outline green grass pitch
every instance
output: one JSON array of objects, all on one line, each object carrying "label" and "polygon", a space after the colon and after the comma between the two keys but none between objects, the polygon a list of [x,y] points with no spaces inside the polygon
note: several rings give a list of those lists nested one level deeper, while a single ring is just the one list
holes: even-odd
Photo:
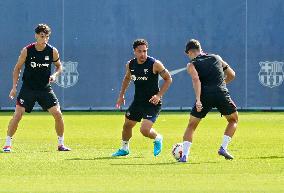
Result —
[{"label": "green grass pitch", "polygon": [[[7,193],[88,193],[92,192],[111,193],[115,192],[126,193],[130,192],[137,193],[175,193],[192,192],[229,193],[233,192],[246,193],[263,192],[267,193],[284,192],[284,112],[267,112],[239,113],[239,125],[232,142],[229,147],[230,151],[236,158],[229,162],[216,154],[221,142],[226,122],[218,113],[210,113],[201,123],[195,134],[189,162],[185,164],[176,162],[171,155],[172,144],[182,141],[183,133],[188,121],[188,113],[178,113],[162,112],[154,127],[164,136],[164,147],[160,156],[154,157],[152,153],[153,149],[153,142],[140,134],[138,124],[134,129],[130,145],[131,154],[127,157],[113,159],[109,156],[120,147],[121,130],[124,119],[123,113],[119,112],[64,112],[64,118],[66,126],[65,133],[65,144],[72,148],[72,152],[56,152],[57,140],[52,117],[46,113],[38,112],[24,115],[13,141],[13,152],[9,154],[0,153],[0,193]],[[7,125],[13,112],[1,112],[0,117],[0,144],[4,144]]]}]

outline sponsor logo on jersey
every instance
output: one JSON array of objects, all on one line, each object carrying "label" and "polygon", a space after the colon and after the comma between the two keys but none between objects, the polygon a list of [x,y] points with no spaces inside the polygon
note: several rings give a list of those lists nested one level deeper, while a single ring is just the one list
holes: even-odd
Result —
[{"label": "sponsor logo on jersey", "polygon": [[148,80],[148,77],[142,76],[144,77],[136,77],[136,80],[140,80],[144,81]]},{"label": "sponsor logo on jersey", "polygon": [[79,74],[77,70],[78,62],[75,62],[70,61],[66,62],[62,62],[63,70],[59,77],[58,76],[55,82],[58,86],[65,88],[71,87],[75,85],[78,81],[79,77]]},{"label": "sponsor logo on jersey", "polygon": [[136,76],[135,75],[131,75],[131,80],[135,81],[136,80]]},{"label": "sponsor logo on jersey", "polygon": [[279,86],[282,84],[284,78],[283,67],[284,62],[273,61],[273,62],[266,61],[264,62],[259,62],[260,68],[260,70],[258,74],[260,83],[264,86],[271,88]]},{"label": "sponsor logo on jersey", "polygon": [[45,60],[49,60],[49,56],[45,56]]},{"label": "sponsor logo on jersey", "polygon": [[142,76],[138,76],[138,77],[134,75],[131,75],[131,80],[136,81],[140,80],[144,81],[148,80],[148,77]]},{"label": "sponsor logo on jersey", "polygon": [[30,64],[32,68],[34,68],[39,67],[37,68],[45,67],[49,67],[49,64],[46,63],[42,64],[34,62],[31,62]]},{"label": "sponsor logo on jersey", "polygon": [[148,69],[144,69],[144,70],[145,75],[148,71]]}]

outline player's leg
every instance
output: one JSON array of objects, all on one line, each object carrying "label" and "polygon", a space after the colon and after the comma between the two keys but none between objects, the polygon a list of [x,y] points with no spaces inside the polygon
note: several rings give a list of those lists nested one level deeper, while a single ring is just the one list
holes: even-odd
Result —
[{"label": "player's leg", "polygon": [[3,149],[4,152],[10,152],[11,150],[12,142],[12,138],[16,131],[18,127],[18,125],[25,111],[25,108],[19,105],[16,105],[15,111],[13,116],[9,123],[7,133],[6,141],[4,146]]},{"label": "player's leg", "polygon": [[57,134],[58,142],[58,151],[70,151],[71,149],[65,146],[64,143],[64,131],[65,127],[64,126],[64,122],[62,114],[58,100],[55,94],[52,89],[44,91],[43,91],[38,94],[37,100],[39,104],[43,109],[43,110],[47,110],[53,117],[55,122],[55,129]]},{"label": "player's leg", "polygon": [[13,116],[9,123],[7,132],[7,136],[8,136],[12,137],[15,133],[17,129],[19,123],[22,118],[23,115],[25,111],[25,108],[19,105],[16,105],[16,108]]},{"label": "player's leg", "polygon": [[57,105],[52,107],[48,109],[48,111],[53,117],[55,121],[55,128],[58,138],[58,151],[70,151],[71,149],[65,146],[64,143],[64,122],[61,110],[59,104]]},{"label": "player's leg", "polygon": [[190,150],[193,140],[193,136],[196,129],[202,118],[204,118],[206,115],[212,108],[210,101],[210,97],[204,98],[206,97],[202,97],[201,99],[203,108],[202,108],[201,112],[198,112],[195,105],[192,108],[192,112],[191,110],[189,121],[186,129],[185,130],[183,138],[183,151],[181,159],[178,161],[183,162],[187,162],[189,154],[190,154]]},{"label": "player's leg", "polygon": [[132,130],[136,123],[141,121],[142,118],[138,104],[132,103],[125,113],[125,120],[123,125],[122,136],[122,147],[112,154],[113,157],[124,156],[128,155],[130,153],[129,146],[129,141],[132,136]]},{"label": "player's leg", "polygon": [[137,121],[131,120],[128,118],[126,113],[125,120],[125,121],[123,125],[122,136],[122,143],[121,148],[116,151],[116,152],[112,154],[113,157],[124,156],[128,155],[129,153],[129,140],[131,139],[132,135],[132,130],[135,125],[136,125]]},{"label": "player's leg", "polygon": [[143,135],[143,136],[147,137],[151,139],[154,139],[154,147],[153,152],[154,156],[156,156],[160,154],[162,150],[163,140],[163,139],[162,135],[157,132],[153,127],[153,122],[150,120],[144,119],[142,122],[141,126],[140,131]]},{"label": "player's leg", "polygon": [[126,117],[125,116],[125,121],[123,125],[122,136],[122,140],[125,141],[129,141],[131,139],[132,135],[132,130],[135,125],[136,125],[137,121],[135,121],[131,120]]},{"label": "player's leg", "polygon": [[143,120],[141,124],[140,131],[142,134],[142,135],[151,139],[154,139],[154,147],[153,152],[154,156],[155,156],[159,155],[162,150],[163,139],[162,135],[157,132],[153,127],[153,125],[157,119],[161,110],[161,105],[153,105],[144,107]]},{"label": "player's leg", "polygon": [[157,133],[153,127],[152,129],[153,123],[152,121],[147,119],[143,119],[142,123],[141,124],[140,130],[141,134],[145,137],[147,137],[151,139],[155,139],[158,135],[161,135]]},{"label": "player's leg", "polygon": [[225,116],[227,120],[228,123],[224,133],[223,140],[221,146],[218,151],[218,154],[225,157],[227,159],[233,159],[234,157],[229,153],[227,149],[230,142],[236,130],[238,121],[238,114],[236,106],[232,100],[228,92],[224,92],[222,95],[217,97],[219,100],[219,104],[217,107],[221,114]]},{"label": "player's leg", "polygon": [[225,159],[231,159],[235,158],[228,152],[228,146],[231,141],[234,134],[236,130],[238,121],[238,113],[237,111],[229,115],[224,115],[226,118],[228,122],[227,126],[224,133],[223,140],[221,146],[218,151],[218,154],[225,157]]},{"label": "player's leg", "polygon": [[184,134],[183,139],[184,141],[188,141],[192,143],[193,139],[193,135],[198,125],[201,120],[201,118],[193,117],[195,116],[190,115],[190,118],[186,129]]},{"label": "player's leg", "polygon": [[201,120],[201,118],[194,117],[193,115],[190,115],[190,119],[189,120],[188,125],[184,133],[183,140],[183,151],[182,156],[180,161],[182,162],[186,162],[188,159],[189,154],[193,139],[193,135],[198,125]]},{"label": "player's leg", "polygon": [[7,133],[6,141],[4,146],[3,149],[4,152],[10,152],[11,150],[12,142],[12,138],[16,132],[19,123],[23,116],[24,112],[30,113],[32,110],[34,106],[36,99],[35,92],[24,87],[22,87],[17,98],[15,111],[13,116],[9,123]]},{"label": "player's leg", "polygon": [[224,115],[226,118],[228,122],[227,126],[225,130],[224,135],[226,135],[232,138],[236,130],[238,122],[238,113],[237,111],[229,115]]},{"label": "player's leg", "polygon": [[49,113],[52,113],[50,114],[54,117],[55,123],[55,128],[57,135],[57,136],[62,137],[63,137],[64,133],[64,122],[61,110],[60,111],[60,107],[61,106],[57,105],[55,106],[54,106],[48,109]]},{"label": "player's leg", "polygon": [[125,151],[129,154],[129,142],[132,136],[132,130],[134,126],[135,126],[137,122],[129,119],[126,117],[125,116],[125,121],[123,125],[122,136],[122,145],[120,149],[124,150]]}]

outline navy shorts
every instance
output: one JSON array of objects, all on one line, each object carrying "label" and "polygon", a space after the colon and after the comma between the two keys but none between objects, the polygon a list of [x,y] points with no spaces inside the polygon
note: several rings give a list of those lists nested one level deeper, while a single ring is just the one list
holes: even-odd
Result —
[{"label": "navy shorts", "polygon": [[140,104],[136,102],[133,102],[129,107],[125,114],[125,115],[127,119],[135,121],[140,122],[142,118],[145,119],[152,121],[154,123],[158,117],[161,110],[161,104],[155,105],[150,103],[146,104]]},{"label": "navy shorts", "polygon": [[191,112],[191,115],[197,118],[204,118],[211,109],[216,107],[221,114],[224,115],[229,115],[237,111],[237,108],[235,104],[231,98],[228,91],[222,91],[224,92],[219,91],[221,92],[212,93],[208,93],[201,95],[201,101],[203,108],[201,112],[197,112],[197,110],[195,104],[194,105]]},{"label": "navy shorts", "polygon": [[26,112],[29,113],[31,112],[35,104],[35,102],[39,102],[38,103],[42,108],[45,111],[52,107],[57,105],[58,103],[59,105],[58,100],[55,94],[51,88],[46,90],[33,90],[28,88],[22,87],[19,94],[17,98],[17,105],[24,107]]}]

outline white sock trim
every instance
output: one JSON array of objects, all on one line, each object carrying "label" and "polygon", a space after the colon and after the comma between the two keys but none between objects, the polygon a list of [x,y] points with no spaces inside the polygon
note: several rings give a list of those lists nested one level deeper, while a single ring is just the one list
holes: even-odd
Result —
[{"label": "white sock trim", "polygon": [[122,145],[121,149],[125,150],[125,151],[129,150],[129,141],[123,141],[122,139]]},{"label": "white sock trim", "polygon": [[183,156],[184,154],[187,158],[189,156],[190,150],[192,143],[193,142],[185,141],[183,143]]},{"label": "white sock trim", "polygon": [[58,138],[58,144],[59,146],[64,145],[64,136],[60,137],[59,135]]},{"label": "white sock trim", "polygon": [[158,141],[159,141],[163,139],[162,135],[161,134],[157,134],[156,138],[153,140]]},{"label": "white sock trim", "polygon": [[6,138],[5,146],[12,146],[12,137],[8,136]]},{"label": "white sock trim", "polygon": [[229,143],[230,143],[232,138],[230,136],[226,135],[223,136],[223,141],[221,145],[223,148],[224,149],[226,150],[228,147]]}]

